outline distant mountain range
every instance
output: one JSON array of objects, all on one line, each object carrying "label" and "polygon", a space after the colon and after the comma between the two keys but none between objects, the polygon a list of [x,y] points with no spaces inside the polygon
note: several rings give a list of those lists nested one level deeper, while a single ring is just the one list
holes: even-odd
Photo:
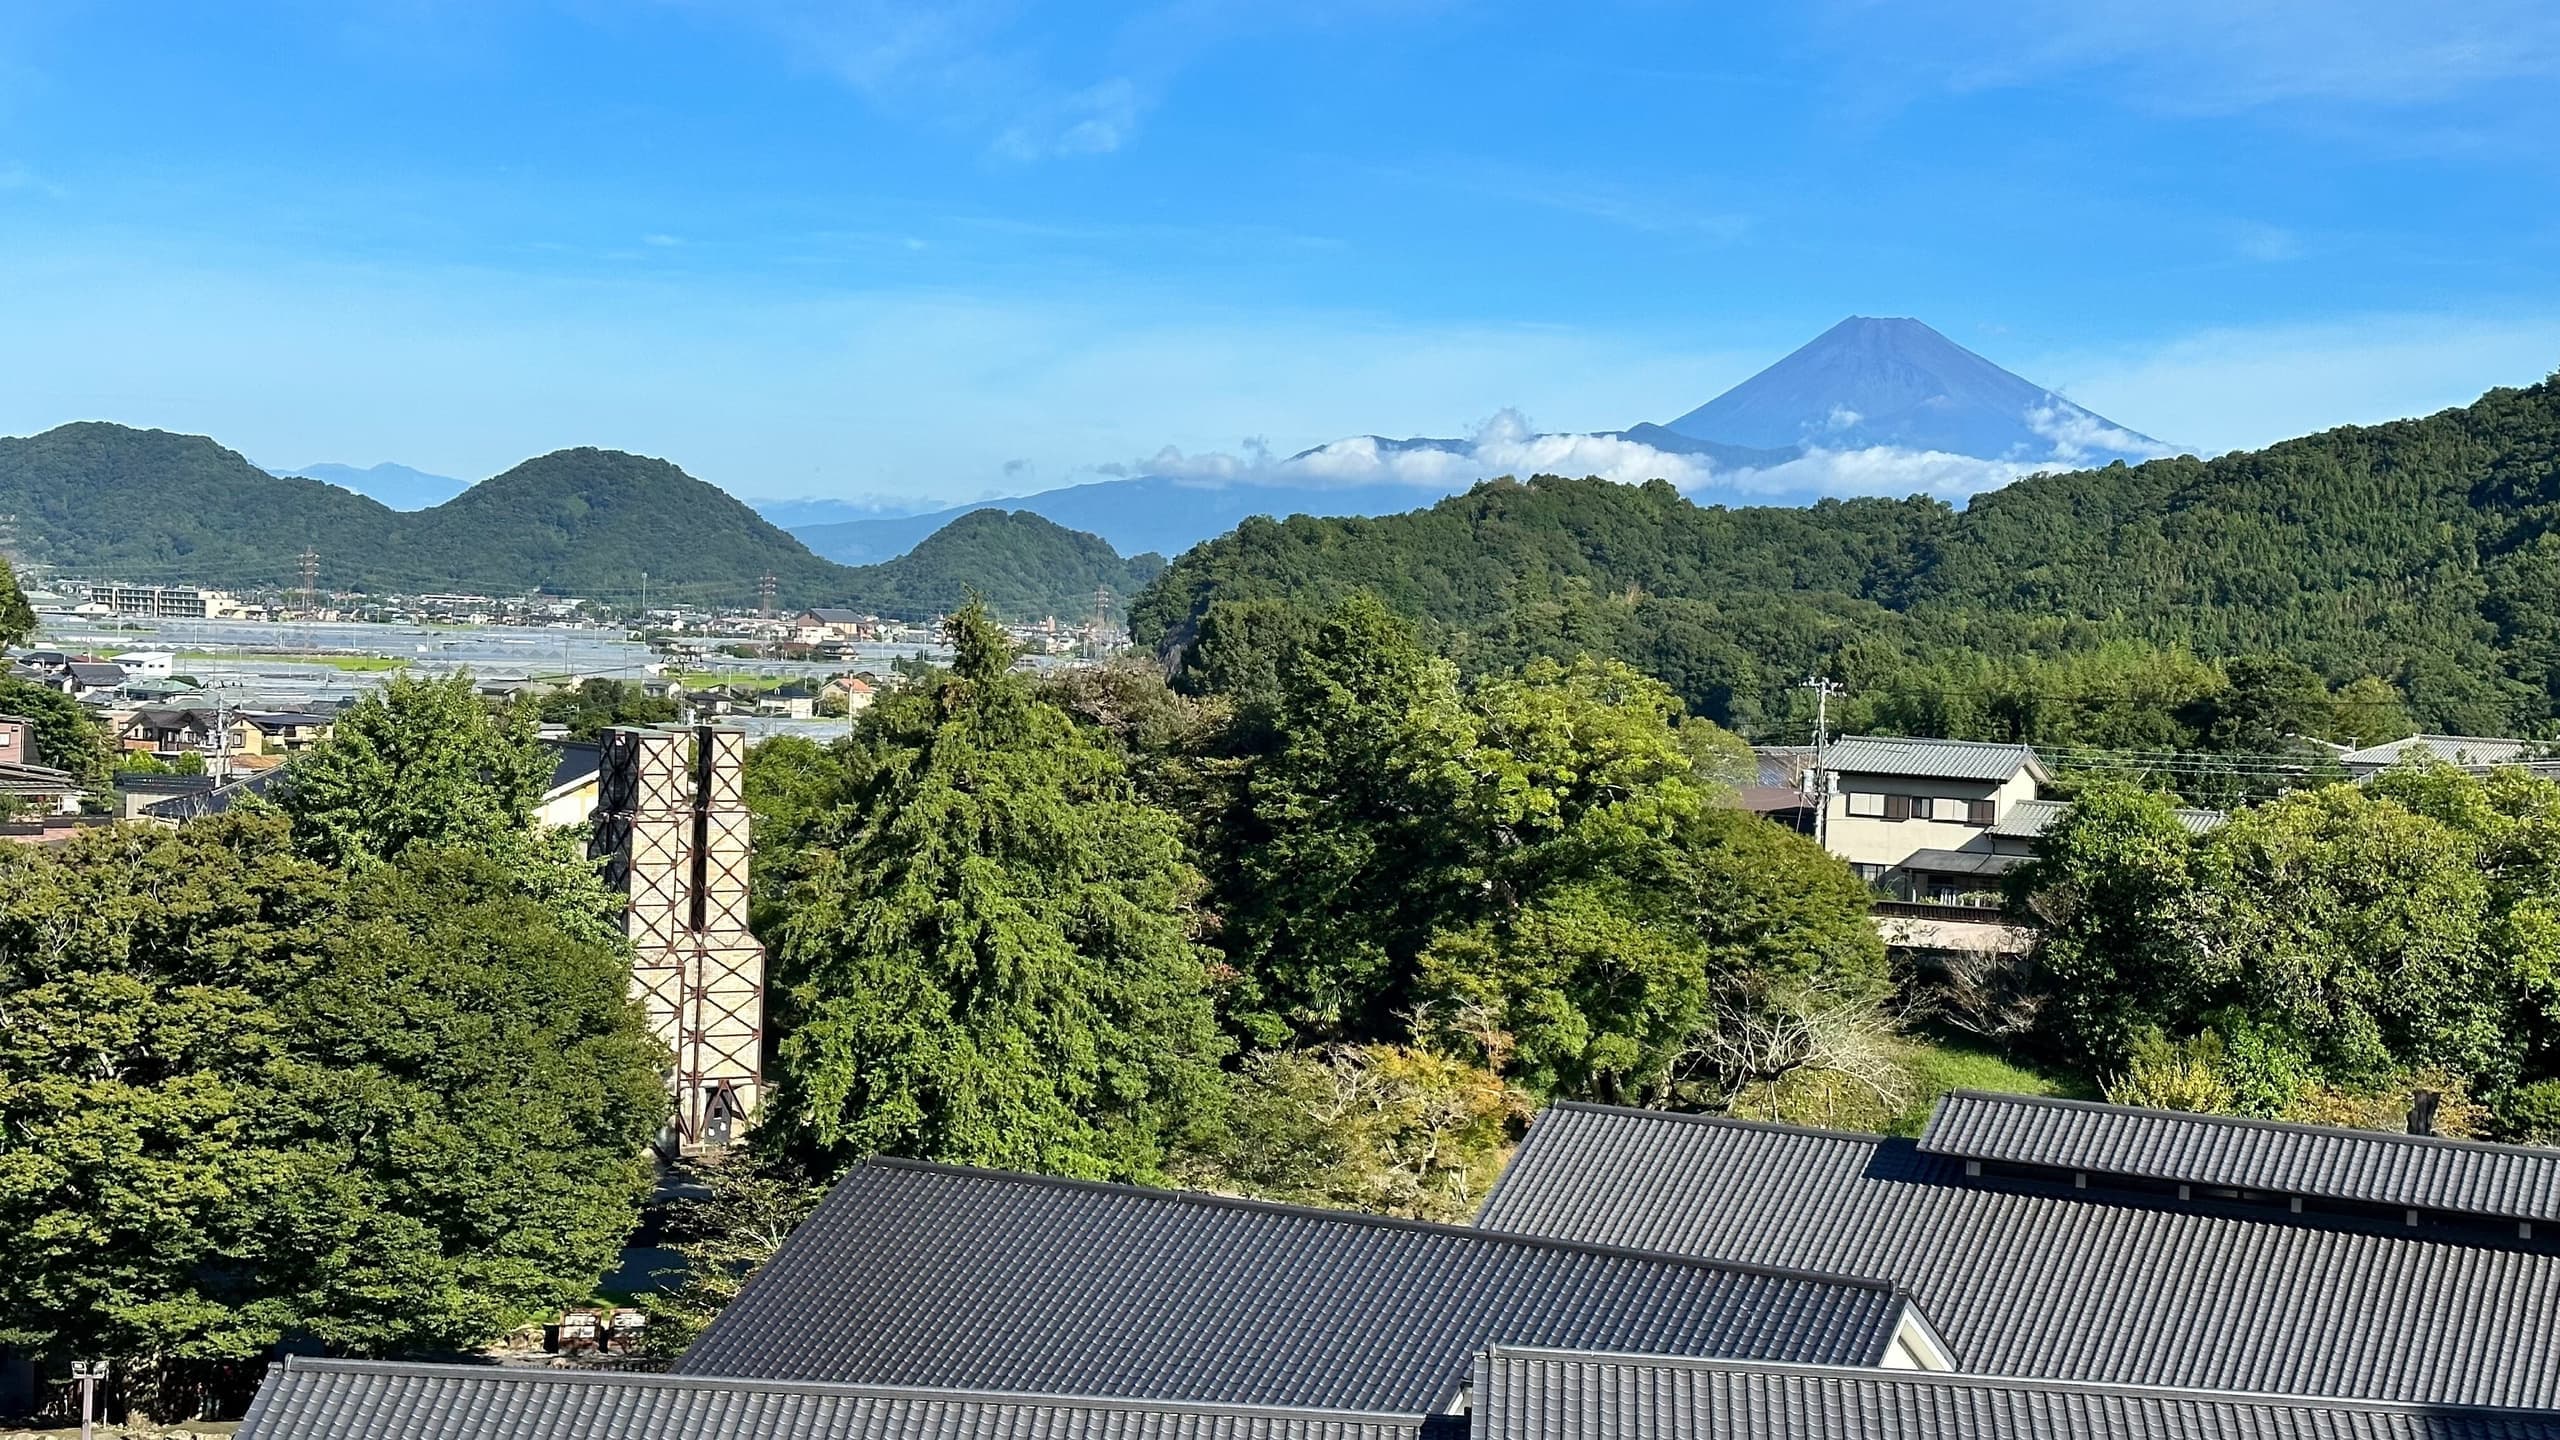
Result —
[{"label": "distant mountain range", "polygon": [[1258,515],[1372,516],[1407,512],[1496,475],[1546,472],[1682,479],[1693,494],[1785,502],[1816,499],[1822,486],[1790,473],[1835,452],[1882,450],[1974,457],[1988,488],[2028,468],[2073,469],[2164,452],[2166,447],[2001,369],[1914,320],[1851,318],[1718,398],[1673,420],[1591,435],[1538,435],[1517,424],[1469,438],[1355,436],[1291,456],[1197,474],[1148,474],[914,514],[892,502],[778,501],[763,514],[664,461],[598,448],[555,451],[474,485],[394,464],[268,473],[208,439],[87,422],[0,443],[0,513],[14,514],[21,557],[71,573],[242,587],[289,586],[305,547],[317,552],[324,585],[371,591],[555,592],[612,599],[653,598],[747,604],[768,572],[784,605],[835,604],[918,617],[949,609],[972,586],[1007,615],[1086,614],[1098,588],[1129,596],[1174,555]]},{"label": "distant mountain range", "polygon": [[1142,475],[916,514],[798,523],[780,520],[817,553],[845,563],[873,563],[895,557],[962,514],[998,507],[1026,511],[1102,536],[1119,549],[1180,553],[1253,515],[1374,516],[1411,510],[1495,476],[1547,469],[1583,474],[1577,440],[1621,442],[1609,457],[1665,477],[1735,477],[1734,498],[1771,503],[1809,503],[1830,491],[1816,474],[1790,476],[1797,465],[1833,453],[1881,450],[1963,457],[1984,462],[1985,489],[2010,474],[2084,468],[2169,454],[2171,448],[2008,372],[1914,319],[1851,317],[1741,384],[1678,418],[1590,436],[1524,436],[1496,446],[1482,439],[1350,437],[1235,476]]},{"label": "distant mountain range", "polygon": [[792,533],[819,555],[847,564],[875,563],[899,556],[964,515],[1009,510],[1038,515],[1070,529],[1099,534],[1120,552],[1177,553],[1256,514],[1354,515],[1395,513],[1428,503],[1448,492],[1399,483],[1330,487],[1296,487],[1254,484],[1213,484],[1176,477],[1148,476],[1068,487],[1014,499],[995,500],[916,515],[792,527]]},{"label": "distant mountain range", "polygon": [[313,478],[375,500],[395,511],[414,511],[442,504],[465,491],[469,482],[387,462],[361,468],[344,464],[320,463],[293,470],[271,470],[272,475]]},{"label": "distant mountain range", "polygon": [[651,599],[741,606],[756,602],[760,577],[771,573],[784,606],[837,605],[920,619],[948,609],[972,586],[1000,613],[1023,618],[1090,613],[1098,586],[1129,595],[1163,565],[1155,555],[1124,562],[1098,537],[1074,534],[1036,515],[997,512],[892,562],[856,570],[821,558],[727,493],[662,460],[587,447],[533,458],[429,508],[405,513],[316,477],[271,474],[208,438],[85,421],[24,438],[0,438],[0,513],[13,514],[17,557],[33,566],[75,575],[228,588],[287,588],[297,583],[301,553],[314,551],[324,588],[365,592],[558,593],[629,603],[646,587]]}]

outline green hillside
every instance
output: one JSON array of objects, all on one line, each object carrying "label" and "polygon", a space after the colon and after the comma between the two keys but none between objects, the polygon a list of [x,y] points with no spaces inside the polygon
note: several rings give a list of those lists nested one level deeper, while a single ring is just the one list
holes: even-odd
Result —
[{"label": "green hillside", "polygon": [[973,586],[1006,617],[1089,613],[1097,585],[1128,596],[1162,569],[1154,555],[1123,562],[1105,542],[1027,514],[971,513],[896,562],[857,570],[824,560],[734,498],[663,460],[586,447],[535,457],[431,509],[402,513],[312,478],[273,476],[208,438],[85,422],[24,438],[0,438],[0,514],[15,515],[13,549],[25,563],[66,574],[239,589],[292,587],[305,548],[317,552],[324,586],[364,592],[463,591],[506,594],[539,590],[620,601],[636,599],[645,573],[653,601],[752,605],[761,575],[772,574],[784,605],[839,605],[915,619],[947,611]]},{"label": "green hillside", "polygon": [[521,590],[626,598],[637,593],[644,571],[652,598],[734,606],[754,602],[760,575],[775,574],[779,599],[790,605],[851,603],[855,598],[848,569],[821,559],[730,495],[663,460],[584,446],[536,457],[478,484],[444,504],[404,517],[398,563],[421,577],[451,572],[462,589]]},{"label": "green hillside", "polygon": [[297,572],[297,555],[310,546],[337,563],[381,553],[402,518],[377,502],[305,477],[275,477],[207,438],[84,421],[28,437],[0,437],[0,514],[14,515],[14,549],[22,562],[78,573],[106,574],[138,583],[287,584]]},{"label": "green hillside", "polygon": [[1029,511],[980,510],[963,514],[898,559],[850,571],[864,606],[885,614],[940,613],[957,608],[973,590],[1001,615],[1081,617],[1093,612],[1099,588],[1108,588],[1119,607],[1162,572],[1165,561],[1153,552],[1124,559],[1101,537],[1065,528]]},{"label": "green hillside", "polygon": [[[2423,727],[2485,734],[2548,726],[2560,712],[2560,379],[2417,420],[2331,431],[2252,452],[2030,478],[1958,510],[1931,500],[1826,502],[1804,510],[1698,507],[1659,482],[1640,487],[1550,477],[1489,483],[1421,512],[1382,519],[1254,521],[1179,558],[1135,608],[1140,639],[1175,651],[1194,644],[1218,601],[1284,597],[1302,602],[1366,588],[1427,623],[1446,649],[1479,666],[1581,649],[1619,654],[1663,676],[1701,713],[1770,735],[1803,726],[1797,680],[1820,671],[1873,696],[1924,672],[1943,708],[2104,707],[2176,670],[2182,656],[2287,655],[2337,686],[2370,678],[2395,686]],[[2047,715],[1975,715],[1947,729],[2070,730]]]}]

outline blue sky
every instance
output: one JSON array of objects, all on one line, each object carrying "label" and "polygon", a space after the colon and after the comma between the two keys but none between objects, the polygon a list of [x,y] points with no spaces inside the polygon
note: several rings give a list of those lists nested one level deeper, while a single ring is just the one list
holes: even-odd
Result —
[{"label": "blue sky", "polygon": [[1139,6],[788,0],[337,0],[299,4],[61,3],[0,8],[0,433],[95,417],[211,434],[266,464],[392,460],[473,479],[565,444],[659,453],[740,494],[971,498],[1071,483],[1160,454],[1285,452],[1353,433],[1465,434],[1507,408],[1548,429],[1612,428],[1683,412],[1849,313],[1906,314],[2128,426],[2205,451],[2434,408],[2560,367],[2560,8],[2541,1],[1811,0],[1776,6],[1183,0]]}]

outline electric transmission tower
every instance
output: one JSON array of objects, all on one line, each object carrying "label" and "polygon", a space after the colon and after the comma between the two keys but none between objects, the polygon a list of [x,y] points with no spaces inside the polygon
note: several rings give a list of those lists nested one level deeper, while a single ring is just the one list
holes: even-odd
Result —
[{"label": "electric transmission tower", "polygon": [[1089,658],[1100,659],[1107,653],[1107,635],[1109,630],[1113,593],[1107,585],[1097,585],[1095,609],[1087,630]]},{"label": "electric transmission tower", "polygon": [[761,576],[758,582],[759,606],[760,618],[768,620],[772,618],[776,591],[777,580],[775,575],[768,571]]},{"label": "electric transmission tower", "polygon": [[319,558],[315,549],[307,547],[299,556],[300,576],[305,618],[312,618],[316,613],[316,582]]}]

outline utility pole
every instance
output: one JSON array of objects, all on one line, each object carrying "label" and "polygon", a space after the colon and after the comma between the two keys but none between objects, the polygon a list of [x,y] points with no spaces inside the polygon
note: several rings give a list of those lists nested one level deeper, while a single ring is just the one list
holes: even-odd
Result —
[{"label": "utility pole", "polygon": [[1827,848],[1827,831],[1830,790],[1830,776],[1826,762],[1827,736],[1827,703],[1831,696],[1842,692],[1845,687],[1825,677],[1809,675],[1798,687],[1813,690],[1817,698],[1817,717],[1814,735],[1814,753],[1812,797],[1815,809],[1815,838]]},{"label": "utility pole", "polygon": [[73,1362],[73,1377],[78,1381],[81,1391],[81,1440],[92,1440],[96,1385],[106,1376],[107,1364],[103,1360],[82,1360]]}]

